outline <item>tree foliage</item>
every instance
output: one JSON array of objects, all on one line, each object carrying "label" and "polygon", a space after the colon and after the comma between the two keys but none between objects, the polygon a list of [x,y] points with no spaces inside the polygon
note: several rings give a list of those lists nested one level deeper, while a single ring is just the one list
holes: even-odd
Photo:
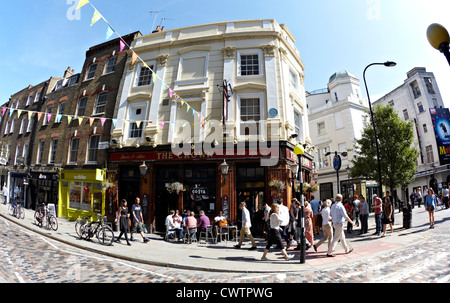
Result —
[{"label": "tree foliage", "polygon": [[[387,185],[392,190],[400,186],[404,187],[412,181],[416,172],[415,162],[419,155],[419,153],[413,143],[414,135],[414,126],[412,121],[407,122],[400,119],[391,106],[379,106],[374,107],[374,116],[379,144],[382,181],[383,185]],[[354,146],[356,156],[352,161],[353,167],[351,171],[352,178],[364,177],[370,180],[379,180],[378,173],[377,155],[372,122],[364,128],[361,139],[357,140]]]}]

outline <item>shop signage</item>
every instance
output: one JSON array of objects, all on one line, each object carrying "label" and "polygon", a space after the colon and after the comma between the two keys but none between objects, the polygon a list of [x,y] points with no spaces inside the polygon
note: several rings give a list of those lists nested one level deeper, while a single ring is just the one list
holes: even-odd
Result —
[{"label": "shop signage", "polygon": [[206,187],[198,187],[196,188],[192,188],[191,190],[191,194],[198,195],[207,195],[208,191]]},{"label": "shop signage", "polygon": [[200,154],[196,154],[193,152],[190,154],[186,154],[176,155],[171,152],[173,151],[158,151],[146,152],[124,153],[112,153],[110,156],[110,161],[113,162],[147,161],[168,160],[205,160],[212,159],[210,160],[219,159],[248,158],[266,158],[270,157],[270,153],[266,153],[261,151],[261,147],[254,152],[250,152],[250,149],[245,149],[245,153],[241,154],[235,153],[229,156],[226,152],[222,155],[218,155],[214,154],[212,155]]}]

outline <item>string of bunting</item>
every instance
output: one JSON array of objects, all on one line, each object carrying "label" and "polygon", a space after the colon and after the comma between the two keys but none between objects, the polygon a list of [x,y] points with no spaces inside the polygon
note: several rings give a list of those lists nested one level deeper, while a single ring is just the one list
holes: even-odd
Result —
[{"label": "string of bunting", "polygon": [[[137,54],[131,48],[122,37],[114,28],[108,21],[97,9],[89,0],[80,0],[76,9],[79,9],[88,4],[94,9],[94,14],[93,14],[90,26],[92,26],[96,23],[101,19],[103,19],[107,25],[106,40],[107,40],[115,33],[120,39],[120,53],[127,47],[131,50],[132,54],[132,66],[138,61],[142,62],[143,67],[149,70],[152,74],[152,80],[153,84],[158,80],[162,82],[163,91],[168,90],[171,100],[174,97],[180,101],[180,109],[186,104],[186,110],[187,114],[191,110],[194,117],[196,116],[201,124],[202,128],[205,128],[205,117],[191,106],[183,99],[168,85],[158,76],[156,72],[152,70],[144,60]],[[153,124],[153,121],[143,120],[134,121],[139,129],[142,122],[148,122],[149,124]],[[175,122],[166,121],[158,122],[163,129],[166,122],[175,123]],[[116,125],[117,119],[111,119],[115,127]],[[107,118],[101,118],[103,125]],[[183,129],[186,124],[185,122],[182,126]],[[123,120],[128,123],[131,121]],[[195,123],[192,124],[195,126]]]}]

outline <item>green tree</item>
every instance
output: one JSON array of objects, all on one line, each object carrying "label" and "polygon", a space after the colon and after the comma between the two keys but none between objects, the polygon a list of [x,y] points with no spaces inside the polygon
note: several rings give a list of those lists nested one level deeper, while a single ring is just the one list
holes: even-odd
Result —
[{"label": "green tree", "polygon": [[[391,106],[375,106],[374,115],[379,143],[382,181],[383,185],[389,186],[392,191],[399,186],[403,187],[413,181],[416,170],[415,162],[419,155],[416,147],[413,143],[414,135],[413,130],[414,130],[412,121],[407,122],[400,119]],[[362,176],[370,180],[379,180],[376,147],[372,122],[364,128],[361,139],[357,140],[354,146],[356,156],[352,161],[353,167],[351,171],[351,177],[356,178]]]}]

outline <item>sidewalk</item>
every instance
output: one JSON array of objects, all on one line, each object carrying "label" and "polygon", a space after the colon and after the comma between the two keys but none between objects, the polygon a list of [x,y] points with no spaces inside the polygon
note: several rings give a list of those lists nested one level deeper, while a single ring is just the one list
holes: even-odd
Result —
[{"label": "sidewalk", "polygon": [[[161,235],[151,234],[145,235],[152,240],[147,243],[142,243],[142,237],[138,234],[133,235],[137,241],[131,242],[133,246],[127,246],[124,239],[119,243],[114,242],[113,246],[103,246],[98,243],[96,237],[89,242],[78,238],[74,229],[75,222],[71,222],[58,217],[59,229],[55,232],[34,225],[34,211],[26,210],[25,220],[20,220],[7,214],[7,205],[0,204],[0,217],[7,222],[12,221],[27,229],[31,230],[49,238],[81,249],[112,257],[145,264],[192,270],[196,270],[220,272],[270,273],[279,272],[293,272],[329,269],[350,262],[376,257],[388,251],[399,250],[424,238],[422,231],[426,232],[428,228],[421,217],[428,216],[423,207],[413,209],[413,225],[411,229],[402,229],[403,223],[402,213],[395,212],[394,235],[391,236],[389,230],[386,237],[382,238],[372,235],[374,231],[374,218],[372,213],[369,218],[369,234],[359,236],[359,227],[354,230],[352,234],[346,234],[348,244],[355,249],[351,254],[345,254],[340,243],[336,248],[336,258],[326,258],[327,242],[320,246],[317,253],[311,248],[306,253],[306,264],[300,264],[299,252],[293,250],[295,244],[288,250],[288,254],[295,254],[294,260],[285,261],[279,250],[273,248],[268,255],[268,261],[260,261],[266,243],[265,239],[256,239],[258,249],[251,251],[247,249],[251,247],[249,240],[245,239],[241,249],[234,248],[235,240],[213,244],[198,243],[186,244],[179,242],[166,242]],[[322,235],[315,237],[315,242],[323,236]],[[416,218],[421,218],[419,223]],[[114,235],[118,237],[118,231]]]}]

